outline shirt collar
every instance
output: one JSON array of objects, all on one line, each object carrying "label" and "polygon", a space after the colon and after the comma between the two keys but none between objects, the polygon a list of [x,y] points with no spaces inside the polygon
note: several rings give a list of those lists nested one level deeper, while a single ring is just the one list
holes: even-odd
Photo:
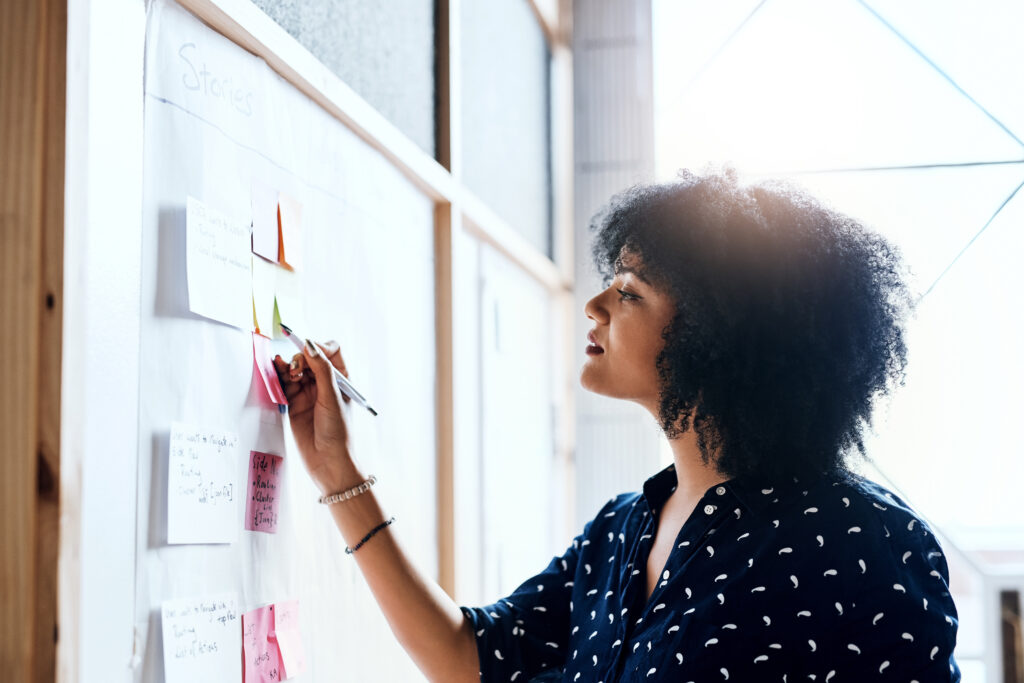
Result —
[{"label": "shirt collar", "polygon": [[[770,482],[763,478],[750,475],[741,475],[711,487],[705,495],[709,494],[721,486],[732,492],[743,507],[753,514],[763,513],[769,505],[786,500],[807,490],[821,476],[787,477],[777,477],[776,481]],[[660,510],[674,490],[678,482],[674,464],[671,464],[647,479],[643,485],[643,494],[651,511]]]},{"label": "shirt collar", "polygon": [[677,477],[673,463],[647,479],[643,485],[643,494],[651,511],[659,511],[677,486]]}]

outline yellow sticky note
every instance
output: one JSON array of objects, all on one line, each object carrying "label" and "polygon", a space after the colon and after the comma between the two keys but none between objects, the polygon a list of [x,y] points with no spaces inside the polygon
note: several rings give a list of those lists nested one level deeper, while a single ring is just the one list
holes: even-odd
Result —
[{"label": "yellow sticky note", "polygon": [[276,285],[276,280],[278,268],[273,264],[266,261],[255,254],[252,258],[252,289],[255,324],[253,330],[266,337],[273,337],[274,329],[274,308]]},{"label": "yellow sticky note", "polygon": [[284,338],[278,324],[283,323],[300,334],[308,334],[301,308],[301,296],[299,276],[295,273],[279,269],[277,273],[275,295],[275,317],[273,329],[275,339]]}]

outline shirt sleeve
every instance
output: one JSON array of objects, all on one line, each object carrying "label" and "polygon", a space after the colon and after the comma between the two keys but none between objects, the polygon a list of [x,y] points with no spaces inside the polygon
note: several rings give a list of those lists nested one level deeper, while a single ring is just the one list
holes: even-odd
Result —
[{"label": "shirt sleeve", "polygon": [[906,529],[892,529],[892,540],[904,551],[895,559],[896,568],[888,573],[888,580],[870,585],[857,600],[854,625],[849,631],[848,655],[853,654],[850,660],[864,676],[884,674],[887,680],[942,682],[960,682],[960,672],[953,655],[958,623],[958,615],[949,590],[948,568],[938,543],[927,527],[918,522],[910,525],[919,538],[914,540]]},{"label": "shirt sleeve", "polygon": [[554,557],[543,571],[525,581],[508,596],[490,605],[479,607],[460,607],[473,625],[480,665],[481,683],[525,683],[544,671],[561,670],[565,663],[569,638],[572,592],[581,549],[593,522],[589,522],[561,556]]}]

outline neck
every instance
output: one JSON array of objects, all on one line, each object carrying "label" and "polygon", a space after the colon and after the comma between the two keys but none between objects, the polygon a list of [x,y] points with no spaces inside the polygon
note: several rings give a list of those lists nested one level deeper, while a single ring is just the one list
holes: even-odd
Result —
[{"label": "neck", "polygon": [[718,471],[713,462],[705,463],[702,459],[695,432],[692,428],[675,439],[670,439],[669,444],[671,448],[677,476],[677,486],[676,493],[682,495],[683,499],[698,498],[704,494],[707,489],[728,479]]}]

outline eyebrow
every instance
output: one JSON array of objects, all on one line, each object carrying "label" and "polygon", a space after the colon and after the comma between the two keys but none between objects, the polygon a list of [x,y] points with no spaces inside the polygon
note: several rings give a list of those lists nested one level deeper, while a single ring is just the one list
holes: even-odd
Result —
[{"label": "eyebrow", "polygon": [[634,275],[643,282],[649,286],[652,286],[650,282],[640,270],[623,264],[619,261],[616,261],[614,265],[614,270],[615,274],[630,273]]}]

